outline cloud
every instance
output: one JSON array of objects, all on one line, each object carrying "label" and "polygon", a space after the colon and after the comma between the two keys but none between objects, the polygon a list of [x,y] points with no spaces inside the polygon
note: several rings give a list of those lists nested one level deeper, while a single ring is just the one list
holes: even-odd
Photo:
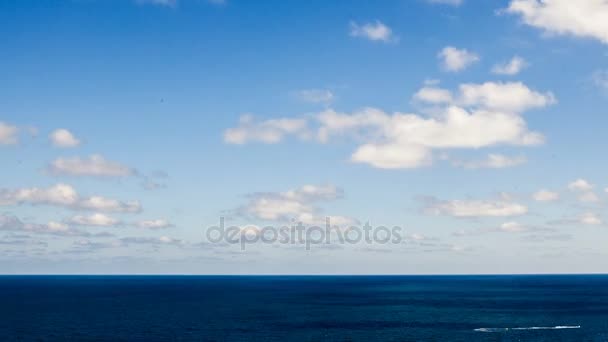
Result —
[{"label": "cloud", "polygon": [[169,245],[180,246],[185,244],[182,240],[166,236],[162,236],[157,238],[155,237],[129,237],[121,238],[120,240],[124,245],[135,244],[152,245],[156,246],[163,245]]},{"label": "cloud", "polygon": [[512,0],[509,5],[503,12],[521,16],[524,22],[528,25],[541,29],[546,33],[558,35],[568,35],[577,37],[590,38],[598,40],[607,45],[608,43],[608,3],[604,0],[582,0],[578,1],[566,0]]},{"label": "cloud", "polygon": [[306,119],[293,118],[295,119],[288,118],[272,119],[259,122],[255,122],[252,116],[248,115],[244,115],[240,118],[238,127],[227,129],[224,133],[224,142],[232,144],[243,144],[249,142],[260,142],[268,144],[272,144],[280,142],[286,135],[298,135],[301,137],[305,137],[307,133],[307,123]]},{"label": "cloud", "polygon": [[553,192],[548,190],[543,189],[536,192],[532,195],[532,198],[536,201],[542,202],[546,202],[558,200],[560,196],[557,192]]},{"label": "cloud", "polygon": [[330,90],[322,89],[307,89],[305,90],[301,90],[296,92],[295,94],[298,99],[305,102],[329,105],[334,99],[334,94]]},{"label": "cloud", "polygon": [[124,177],[136,174],[135,170],[117,162],[110,161],[99,155],[95,154],[85,158],[76,157],[70,158],[58,158],[51,162],[47,169],[50,174],[57,176],[80,176],[103,177]]},{"label": "cloud", "polygon": [[461,6],[459,5],[463,4],[464,0],[425,0],[429,3],[434,4],[442,4],[456,6]]},{"label": "cloud", "polygon": [[522,58],[518,56],[514,56],[510,61],[502,64],[498,64],[493,67],[491,71],[495,74],[504,75],[516,75],[521,71],[528,66],[528,63]]},{"label": "cloud", "polygon": [[573,192],[578,193],[578,200],[581,202],[591,203],[592,202],[597,202],[600,200],[593,190],[594,190],[594,185],[583,179],[578,179],[568,184],[568,189]]},{"label": "cloud", "polygon": [[132,201],[124,202],[99,196],[94,196],[82,198],[71,185],[64,184],[57,184],[48,188],[39,188],[35,187],[29,188],[7,189],[0,189],[0,205],[14,205],[19,204],[46,205],[57,206],[77,210],[87,210],[107,212],[116,212],[135,213],[141,211],[141,205],[136,201]]},{"label": "cloud", "polygon": [[173,227],[174,225],[164,219],[156,219],[152,220],[144,220],[134,223],[133,225],[139,228],[152,229],[163,229]]},{"label": "cloud", "polygon": [[442,66],[446,71],[455,72],[461,71],[480,60],[478,55],[469,51],[465,49],[459,49],[451,46],[447,46],[440,51],[437,56],[441,60]]},{"label": "cloud", "polygon": [[568,189],[572,191],[581,192],[589,191],[593,190],[594,186],[590,183],[587,181],[583,179],[578,179],[568,184]]},{"label": "cloud", "polygon": [[[435,114],[431,117],[397,112],[390,114],[371,106],[351,113],[338,112],[332,109],[327,109],[317,114],[299,119],[277,119],[253,123],[250,119],[242,120],[238,127],[225,130],[225,142],[242,144],[251,141],[260,141],[268,143],[279,142],[288,135],[307,136],[316,129],[318,142],[325,143],[339,137],[351,138],[359,144],[351,156],[351,161],[368,164],[378,168],[393,169],[415,168],[430,165],[433,159],[433,151],[438,149],[471,148],[479,148],[500,145],[511,145],[528,146],[541,144],[545,141],[542,134],[528,130],[527,125],[520,113],[529,109],[543,107],[557,102],[550,92],[544,94],[532,90],[520,82],[501,83],[487,82],[482,84],[460,84],[458,93],[452,96],[449,91],[438,88],[418,92],[414,97],[417,101],[448,102],[435,109]],[[277,129],[283,126],[282,122],[289,122],[290,129]]]},{"label": "cloud", "polygon": [[456,161],[454,165],[468,169],[493,168],[495,169],[512,167],[520,165],[527,161],[525,157],[521,156],[510,157],[499,154],[489,154],[486,159],[482,160],[472,161]]},{"label": "cloud", "polygon": [[582,214],[579,218],[579,222],[586,225],[600,225],[603,223],[601,219],[596,214],[589,212]]},{"label": "cloud", "polygon": [[[325,220],[326,216],[322,214],[320,209],[315,204],[322,201],[328,201],[337,199],[343,197],[343,190],[332,185],[305,185],[299,188],[283,192],[272,192],[254,193],[249,195],[249,202],[238,210],[243,215],[262,220],[280,222],[288,222],[292,220],[306,224],[325,224]],[[353,224],[356,220],[341,216],[328,216],[333,225],[344,225]]]},{"label": "cloud", "polygon": [[460,84],[458,88],[458,92],[454,94],[448,90],[442,88],[425,86],[416,93],[413,98],[418,102],[436,105],[450,105],[474,108],[484,108],[499,111],[520,113],[531,109],[544,107],[550,105],[555,104],[557,101],[553,93],[549,92],[542,93],[531,89],[521,82],[487,82],[479,84],[469,83]]},{"label": "cloud", "polygon": [[0,214],[0,231],[15,231],[31,233],[64,236],[98,237],[109,237],[113,235],[106,233],[95,233],[95,234],[81,230],[75,229],[64,223],[55,222],[51,221],[46,224],[24,223],[18,217]]},{"label": "cloud", "polygon": [[459,103],[466,106],[481,107],[495,110],[513,112],[517,113],[535,108],[541,108],[556,103],[556,99],[551,92],[541,93],[532,90],[524,84],[520,82],[486,82],[482,84],[461,84],[459,87],[460,94]]},{"label": "cloud", "polygon": [[528,209],[524,205],[503,200],[451,200],[445,201],[432,199],[425,209],[425,212],[436,215],[445,215],[455,217],[498,217],[519,216],[527,213]]},{"label": "cloud", "polygon": [[393,34],[392,30],[387,26],[378,20],[374,23],[367,23],[360,25],[355,22],[351,21],[350,26],[350,35],[353,37],[359,37],[367,39],[373,41],[379,41],[387,43],[397,41],[397,38]]},{"label": "cloud", "polygon": [[66,148],[76,147],[80,145],[80,140],[75,137],[71,132],[66,129],[57,129],[48,136],[52,145],[57,147]]},{"label": "cloud", "polygon": [[76,225],[91,226],[103,226],[101,227],[114,226],[120,224],[120,221],[116,219],[101,213],[96,213],[86,216],[82,215],[78,215],[74,216],[67,221],[70,224]]},{"label": "cloud", "polygon": [[8,124],[4,122],[0,121],[0,145],[10,145],[17,144],[18,142],[18,128],[15,126]]},{"label": "cloud", "polygon": [[414,94],[413,99],[420,102],[430,103],[437,104],[445,104],[453,102],[452,93],[448,90],[430,86],[426,86],[421,88],[418,92]]}]

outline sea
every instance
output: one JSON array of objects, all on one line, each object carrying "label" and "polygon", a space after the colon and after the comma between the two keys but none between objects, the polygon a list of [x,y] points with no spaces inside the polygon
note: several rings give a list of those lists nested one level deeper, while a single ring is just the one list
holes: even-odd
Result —
[{"label": "sea", "polygon": [[608,341],[608,275],[486,275],[482,276],[0,276],[0,341],[379,341]]}]

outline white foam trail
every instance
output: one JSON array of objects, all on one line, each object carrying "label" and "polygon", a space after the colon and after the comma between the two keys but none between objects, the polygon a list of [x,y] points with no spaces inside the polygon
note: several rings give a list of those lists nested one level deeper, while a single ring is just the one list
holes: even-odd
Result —
[{"label": "white foam trail", "polygon": [[503,328],[480,328],[474,329],[474,331],[481,332],[503,332],[511,330],[546,330],[569,329],[578,329],[582,326],[579,325],[575,325],[577,326],[563,326],[541,327],[525,327]]}]

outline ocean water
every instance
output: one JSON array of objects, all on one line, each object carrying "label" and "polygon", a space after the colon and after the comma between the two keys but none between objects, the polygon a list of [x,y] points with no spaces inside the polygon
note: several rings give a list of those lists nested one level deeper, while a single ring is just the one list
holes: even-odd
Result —
[{"label": "ocean water", "polygon": [[598,275],[555,276],[0,276],[0,341],[36,340],[55,341],[66,340],[89,341],[109,340],[154,341],[160,340],[193,341],[373,341],[608,341],[608,276]]}]

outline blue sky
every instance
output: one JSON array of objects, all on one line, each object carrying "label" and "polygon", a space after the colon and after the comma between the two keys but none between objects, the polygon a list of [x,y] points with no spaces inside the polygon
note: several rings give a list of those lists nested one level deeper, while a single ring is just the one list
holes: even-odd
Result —
[{"label": "blue sky", "polygon": [[[606,272],[604,242],[608,237],[606,162],[603,158],[608,94],[608,4],[601,0],[570,1],[560,0],[419,0],[339,2],[317,1],[94,0],[38,1],[0,2],[0,159],[3,167],[0,188],[0,273],[409,273],[527,273]],[[298,245],[252,243],[243,251],[236,245],[206,242],[206,229],[219,223],[220,217],[257,235],[264,226],[280,227],[298,221],[312,227],[330,216],[342,232],[352,225],[400,226],[403,240],[396,244],[363,243],[318,245],[308,250]]]}]

